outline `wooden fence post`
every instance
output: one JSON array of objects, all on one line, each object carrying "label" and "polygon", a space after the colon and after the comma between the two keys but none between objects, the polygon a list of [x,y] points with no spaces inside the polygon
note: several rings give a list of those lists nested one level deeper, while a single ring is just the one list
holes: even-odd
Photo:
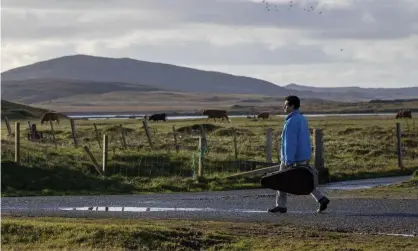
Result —
[{"label": "wooden fence post", "polygon": [[20,162],[20,122],[15,122],[15,161],[18,165]]},{"label": "wooden fence post", "polygon": [[4,118],[4,119],[8,132],[7,136],[12,136],[12,132],[9,121],[7,117]]},{"label": "wooden fence post", "polygon": [[397,142],[397,151],[398,163],[398,167],[402,169],[404,168],[402,161],[402,149],[401,132],[400,124],[398,121],[396,124]]},{"label": "wooden fence post", "polygon": [[84,147],[83,147],[85,151],[89,156],[95,168],[100,175],[103,175],[103,172],[100,170],[98,162],[96,160],[93,155],[90,151],[88,147],[85,144]]},{"label": "wooden fence post", "polygon": [[323,133],[321,129],[314,129],[314,149],[315,155],[314,153],[315,158],[314,163],[316,169],[319,170],[324,168],[324,164],[323,151],[324,150],[323,143]]},{"label": "wooden fence post", "polygon": [[148,126],[147,121],[145,118],[143,121],[142,119],[143,126],[146,133],[147,138],[150,146],[151,150],[153,150],[153,146],[152,142],[151,137]]},{"label": "wooden fence post", "polygon": [[267,163],[271,163],[272,161],[272,128],[267,128],[266,135],[266,161]]},{"label": "wooden fence post", "polygon": [[97,127],[95,123],[93,123],[94,128],[96,137],[96,139],[100,148],[102,148],[101,144],[100,139],[99,133]]},{"label": "wooden fence post", "polygon": [[55,132],[53,127],[53,123],[50,119],[50,125],[53,138],[53,143],[54,141],[55,148],[57,148],[57,144],[55,136]]},{"label": "wooden fence post", "polygon": [[279,164],[281,161],[281,146],[278,138],[276,136],[276,142],[277,158]]},{"label": "wooden fence post", "polygon": [[202,139],[202,148],[206,150],[207,148],[207,140],[205,130],[202,124],[200,124],[200,131]]},{"label": "wooden fence post", "polygon": [[177,134],[175,128],[175,126],[172,127],[174,140],[176,152],[179,152],[179,146],[177,140]]},{"label": "wooden fence post", "polygon": [[76,135],[76,131],[75,124],[73,119],[70,119],[71,128],[72,132],[72,136],[74,141],[74,145],[77,149],[78,145],[78,140]]},{"label": "wooden fence post", "polygon": [[314,167],[317,169],[318,173],[318,183],[321,184],[328,182],[329,182],[329,170],[325,167],[324,152],[323,135],[323,131],[320,129],[315,129],[313,130],[314,138],[314,152],[315,157],[314,162]]},{"label": "wooden fence post", "polygon": [[106,173],[107,162],[108,156],[108,135],[104,134],[103,137],[103,154],[102,165],[102,169],[103,173]]},{"label": "wooden fence post", "polygon": [[202,142],[202,138],[203,137],[199,136],[199,143],[198,148],[199,152],[198,167],[198,173],[197,177],[202,177],[203,175],[203,151],[202,146],[203,148]]},{"label": "wooden fence post", "polygon": [[235,128],[231,129],[234,131],[232,131],[233,133],[233,141],[234,147],[235,159],[237,162],[238,158],[238,152],[237,137]]},{"label": "wooden fence post", "polygon": [[122,141],[122,146],[125,150],[127,148],[125,135],[123,126],[122,125],[121,123],[120,125],[120,130]]},{"label": "wooden fence post", "polygon": [[32,129],[30,121],[26,121],[28,122],[28,126],[30,134],[30,140],[33,140],[34,136],[34,133]]}]

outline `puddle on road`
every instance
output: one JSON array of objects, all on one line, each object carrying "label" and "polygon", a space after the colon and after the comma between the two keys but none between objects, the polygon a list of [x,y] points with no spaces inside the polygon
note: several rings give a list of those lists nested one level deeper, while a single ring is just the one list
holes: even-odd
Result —
[{"label": "puddle on road", "polygon": [[[256,210],[234,209],[225,209],[203,208],[172,208],[150,207],[68,207],[66,208],[60,208],[60,210],[71,211],[97,211],[120,212],[165,212],[172,211],[195,212],[222,212],[243,213],[267,213],[267,210]],[[290,211],[290,213],[305,214],[314,213],[314,211]]]}]

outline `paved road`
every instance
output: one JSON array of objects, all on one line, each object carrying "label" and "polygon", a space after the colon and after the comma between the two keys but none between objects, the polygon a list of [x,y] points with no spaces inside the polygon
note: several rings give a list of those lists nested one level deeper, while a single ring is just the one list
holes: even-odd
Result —
[{"label": "paved road", "polygon": [[[274,205],[275,197],[274,191],[263,189],[193,193],[181,193],[146,195],[99,196],[31,197],[2,198],[2,215],[44,216],[89,217],[100,217],[141,218],[217,220],[234,221],[268,222],[282,224],[291,224],[302,226],[341,231],[352,231],[364,233],[375,233],[418,234],[418,200],[374,199],[332,199],[327,211],[320,214],[316,213],[317,204],[311,196],[289,196],[288,214],[270,214],[265,210]],[[109,211],[104,211],[107,206]]]}]

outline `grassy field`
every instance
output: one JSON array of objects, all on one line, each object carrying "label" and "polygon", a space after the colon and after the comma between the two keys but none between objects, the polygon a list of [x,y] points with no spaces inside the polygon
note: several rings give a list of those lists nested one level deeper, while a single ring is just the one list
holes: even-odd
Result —
[{"label": "grassy field", "polygon": [[[266,129],[270,127],[273,131],[273,162],[277,162],[278,152],[277,144],[280,140],[280,135],[283,122],[283,117],[274,117],[265,121],[254,121],[244,118],[233,118],[231,123],[215,123],[203,119],[178,121],[172,120],[165,123],[149,122],[154,150],[150,150],[141,121],[132,119],[120,120],[76,120],[76,133],[80,145],[87,145],[100,164],[102,157],[102,150],[96,140],[93,122],[98,128],[100,141],[103,134],[107,134],[109,138],[108,164],[106,168],[106,177],[99,177],[90,159],[82,147],[74,148],[69,121],[61,121],[60,125],[53,124],[58,146],[55,150],[49,125],[40,126],[39,121],[32,121],[44,135],[45,141],[41,143],[27,141],[27,121],[21,121],[21,165],[12,164],[14,155],[13,137],[6,137],[7,130],[2,123],[2,196],[69,194],[101,194],[194,191],[252,188],[259,187],[259,178],[243,178],[228,180],[225,176],[242,171],[246,171],[261,167],[266,160]],[[374,116],[358,117],[309,117],[310,127],[324,129],[325,163],[330,172],[331,181],[386,176],[411,173],[418,168],[418,120],[401,120],[404,170],[397,167],[395,118],[391,117]],[[204,155],[203,168],[204,177],[196,183],[193,178],[197,171],[198,139],[200,124],[204,127],[207,138],[208,150]],[[233,127],[237,134],[238,160],[235,159],[232,131]],[[180,150],[176,153],[173,132],[174,125]],[[126,150],[123,146],[120,125],[122,125],[126,141]]]},{"label": "grassy field", "polygon": [[24,218],[2,217],[1,233],[2,237],[2,250],[110,250],[208,250],[279,250],[283,251],[298,250],[348,251],[367,250],[383,251],[388,250],[416,250],[418,243],[418,239],[405,237],[333,232],[307,228],[301,229],[279,224],[255,223],[240,223],[205,221],[151,220],[105,219],[78,219],[56,218]]},{"label": "grassy field", "polygon": [[[175,113],[179,112],[191,114],[200,113],[205,109],[226,109],[231,114],[248,114],[252,111],[260,112],[265,111],[276,114],[281,112],[279,107],[284,101],[284,97],[241,94],[223,94],[215,95],[188,93],[164,92],[159,91],[157,92],[140,92],[142,93],[129,92],[114,94],[88,95],[78,95],[73,97],[56,99],[52,102],[35,103],[34,105],[43,108],[56,110],[62,112],[106,112],[110,113],[115,112],[147,113],[158,112]],[[313,99],[303,99],[304,113],[365,113],[386,112],[395,113],[401,109],[410,109],[416,112],[418,111],[418,100],[404,101],[380,102],[373,103],[365,102],[347,102]]]},{"label": "grassy field", "polygon": [[[69,96],[53,99],[58,94],[52,90],[51,97],[40,103],[31,103],[31,99],[35,98],[36,94],[20,100],[39,108],[32,108],[24,107],[24,110],[32,110],[34,113],[41,108],[60,112],[91,113],[105,112],[110,113],[132,113],[139,114],[143,113],[164,112],[171,114],[200,114],[205,109],[215,108],[226,109],[231,114],[248,114],[255,110],[256,113],[267,111],[273,114],[277,114],[281,112],[279,107],[284,103],[284,97],[256,95],[250,94],[218,94],[196,93],[188,93],[164,91],[153,91],[145,92],[125,91],[116,93],[88,94],[82,94],[73,96]],[[400,100],[364,102],[348,102],[303,98],[302,103],[304,112],[308,114],[328,113],[393,113],[393,117],[399,109],[409,109],[414,112],[418,112],[418,100]],[[6,110],[18,110],[22,109],[22,104],[14,104],[15,107],[7,106]],[[2,102],[2,118],[5,114],[9,114],[9,118],[14,115],[10,112],[6,113]],[[84,85],[74,88],[68,88],[70,92],[75,91],[79,87],[86,89]],[[44,98],[48,96],[42,88],[42,97]],[[39,88],[30,85],[38,91]],[[53,83],[54,86],[58,83]]]},{"label": "grassy field", "polygon": [[411,179],[407,181],[402,183],[385,186],[379,186],[368,189],[348,190],[336,190],[328,191],[327,196],[331,198],[356,198],[393,199],[418,199],[418,170],[414,172],[414,173]]}]

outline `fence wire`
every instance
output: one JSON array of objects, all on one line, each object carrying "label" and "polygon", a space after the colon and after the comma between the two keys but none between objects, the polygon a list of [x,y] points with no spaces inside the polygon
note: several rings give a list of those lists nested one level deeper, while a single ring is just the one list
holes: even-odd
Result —
[{"label": "fence wire", "polygon": [[[273,127],[271,141],[271,163],[267,157],[267,126],[254,126],[250,124],[239,127],[223,127],[212,124],[199,124],[175,128],[150,125],[149,131],[150,143],[143,126],[116,125],[103,123],[96,125],[97,131],[92,124],[77,124],[76,134],[79,147],[75,149],[72,131],[58,126],[53,132],[47,127],[41,127],[42,139],[35,141],[28,141],[30,130],[21,128],[21,163],[28,166],[36,166],[48,168],[63,166],[92,173],[96,172],[91,160],[81,146],[86,145],[100,165],[102,161],[103,135],[108,135],[108,162],[106,168],[106,175],[118,175],[128,177],[159,177],[164,176],[195,177],[199,163],[199,136],[204,138],[204,153],[202,157],[203,175],[208,176],[225,175],[239,172],[248,171],[278,163],[280,158],[281,126]],[[310,127],[323,129],[324,139],[325,166],[336,172],[354,172],[374,169],[390,165],[396,165],[398,157],[396,126],[392,123],[373,125],[358,120],[346,121],[342,129],[341,122],[317,121]],[[418,127],[413,120],[401,122],[401,150],[404,163],[417,163],[418,147]],[[2,137],[2,160],[14,160],[14,137]],[[55,137],[57,148],[55,146],[53,134]],[[312,144],[314,147],[314,139],[312,135]]]}]

